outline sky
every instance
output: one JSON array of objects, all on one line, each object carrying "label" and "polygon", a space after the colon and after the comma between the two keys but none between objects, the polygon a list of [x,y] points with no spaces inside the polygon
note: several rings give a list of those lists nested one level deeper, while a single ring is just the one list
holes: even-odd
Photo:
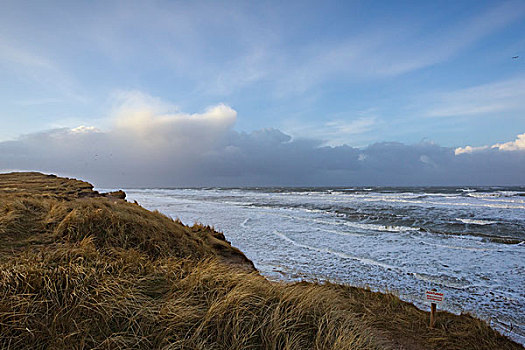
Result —
[{"label": "sky", "polygon": [[525,1],[85,1],[3,1],[0,9],[0,171],[35,170],[83,178],[101,186],[274,186],[417,185],[525,185]]}]

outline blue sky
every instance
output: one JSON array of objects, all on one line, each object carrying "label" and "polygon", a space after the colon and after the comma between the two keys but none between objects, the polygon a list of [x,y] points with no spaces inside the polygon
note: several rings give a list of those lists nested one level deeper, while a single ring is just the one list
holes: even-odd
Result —
[{"label": "blue sky", "polygon": [[4,2],[0,14],[0,115],[3,125],[0,138],[6,140],[28,132],[51,128],[90,125],[105,127],[115,92],[134,90],[168,101],[184,112],[195,113],[218,103],[225,103],[239,112],[235,129],[247,131],[268,127],[278,128],[297,137],[319,137],[329,143],[362,146],[378,141],[417,142],[425,138],[448,146],[479,145],[510,140],[525,130],[525,2],[450,1],[322,2],[144,2]]},{"label": "blue sky", "polygon": [[[471,146],[479,149],[516,140],[525,130],[525,1],[316,1],[223,1],[92,1],[58,1],[42,2],[1,1],[0,13],[0,142],[19,141],[21,137],[63,128],[113,133],[123,123],[122,111],[146,106],[162,115],[197,116],[207,115],[207,110],[222,106],[235,112],[235,120],[225,119],[228,130],[241,134],[271,128],[290,136],[292,140],[309,140],[319,147],[345,145],[361,149],[382,142],[397,142],[407,145],[430,143],[451,148]],[[3,164],[0,168],[15,168],[10,164]]]}]

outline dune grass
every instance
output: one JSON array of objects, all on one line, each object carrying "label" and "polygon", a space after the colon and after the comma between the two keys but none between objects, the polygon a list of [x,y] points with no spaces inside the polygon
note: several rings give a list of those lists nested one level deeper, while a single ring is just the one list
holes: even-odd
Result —
[{"label": "dune grass", "polygon": [[428,329],[428,314],[390,294],[375,293],[365,289],[329,283],[288,283],[272,282],[259,275],[245,255],[230,245],[222,234],[202,225],[186,226],[157,212],[152,212],[112,196],[103,197],[83,182],[31,173],[18,175],[0,175],[0,349],[327,349],[519,349],[523,347],[496,333],[484,322],[467,315],[440,314],[435,329]]},{"label": "dune grass", "polygon": [[79,242],[64,245],[38,255],[30,254],[3,265],[0,286],[4,291],[0,304],[1,347],[24,348],[122,348],[148,349],[153,348],[178,349],[312,349],[349,348],[372,349],[360,322],[330,305],[336,293],[318,286],[280,285],[270,283],[256,274],[236,271],[214,260],[205,260],[195,263],[193,259],[163,258],[152,260],[149,256],[134,249],[116,249],[100,253],[90,237]]}]

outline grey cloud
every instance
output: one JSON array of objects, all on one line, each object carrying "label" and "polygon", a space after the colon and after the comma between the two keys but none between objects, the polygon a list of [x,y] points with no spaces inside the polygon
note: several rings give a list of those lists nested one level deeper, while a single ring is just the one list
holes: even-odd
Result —
[{"label": "grey cloud", "polygon": [[0,143],[0,169],[38,170],[86,179],[101,187],[162,186],[253,186],[418,185],[525,185],[525,150],[506,151],[497,149],[488,149],[456,155],[453,149],[430,143],[410,145],[388,142],[374,144],[362,149],[346,146],[322,147],[320,141],[304,139],[294,139],[278,130],[266,129],[244,134],[231,130],[231,120],[223,118],[226,127],[213,127],[214,132],[203,130],[203,135],[214,140],[200,140],[198,129],[187,129],[191,134],[186,135],[183,142],[171,142],[149,143],[150,135],[146,138],[149,148],[144,149],[144,140],[136,137],[122,137],[122,129],[105,132],[92,129],[58,129],[23,136],[16,140]]},{"label": "grey cloud", "polygon": [[0,170],[35,170],[82,178],[101,186],[115,187],[154,186],[288,186],[389,185],[508,184],[525,184],[525,151],[522,134],[514,141],[492,147],[461,150],[443,147],[430,143],[423,143],[412,145],[390,142],[377,143],[361,149],[344,145],[335,147],[324,146],[321,140],[293,138],[277,129],[266,129],[245,133],[232,130],[238,116],[236,111],[223,104],[208,108],[202,113],[187,114],[178,112],[176,107],[139,92],[123,92],[119,97],[117,106],[112,113],[113,127],[106,131],[84,126],[71,129],[65,128],[24,135],[13,141],[0,142]]}]

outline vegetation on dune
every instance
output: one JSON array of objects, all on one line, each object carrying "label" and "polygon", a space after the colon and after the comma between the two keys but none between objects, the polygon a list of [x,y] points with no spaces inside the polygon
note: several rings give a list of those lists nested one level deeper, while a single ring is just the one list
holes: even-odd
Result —
[{"label": "vegetation on dune", "polygon": [[38,255],[25,256],[13,264],[4,264],[0,287],[5,290],[1,303],[2,345],[17,348],[97,348],[237,349],[256,348],[289,349],[330,348],[369,348],[356,319],[350,318],[331,306],[331,298],[335,293],[318,287],[284,286],[268,283],[260,276],[239,271],[235,272],[225,265],[209,260],[195,264],[193,259],[160,258],[153,260],[145,254],[133,249],[116,249],[101,254],[91,238]]},{"label": "vegetation on dune", "polygon": [[121,199],[121,194],[104,196],[95,192],[88,183],[33,173],[0,175],[0,349],[77,349],[88,348],[111,349],[450,349],[521,349],[519,345],[498,334],[481,321],[469,316],[440,313],[436,329],[428,329],[428,314],[390,294],[375,293],[364,289],[328,283],[284,283],[272,282],[259,275],[247,258],[227,242],[222,234],[202,225],[188,227],[157,212],[151,212]]},{"label": "vegetation on dune", "polygon": [[10,180],[4,182],[0,174],[0,233],[3,242],[0,253],[19,248],[31,249],[51,245],[78,242],[88,237],[92,238],[97,248],[102,250],[112,248],[139,250],[153,259],[170,256],[200,259],[213,257],[254,270],[252,263],[237,249],[231,246],[225,239],[223,235],[206,226],[196,225],[190,228],[158,212],[151,212],[135,204],[126,202],[115,197],[94,192],[91,185],[77,180],[65,179],[31,173],[32,176],[21,176],[25,181],[17,184],[13,183],[13,173],[4,176]]}]

